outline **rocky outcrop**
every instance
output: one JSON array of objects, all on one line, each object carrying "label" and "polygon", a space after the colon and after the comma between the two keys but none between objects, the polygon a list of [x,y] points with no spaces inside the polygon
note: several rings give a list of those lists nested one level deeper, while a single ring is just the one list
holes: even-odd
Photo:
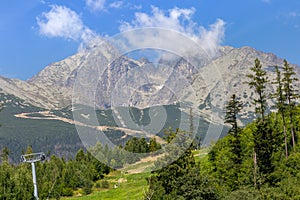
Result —
[{"label": "rocky outcrop", "polygon": [[[13,95],[33,105],[44,108],[59,109],[67,106],[72,103],[72,97],[73,87],[78,78],[78,74],[87,66],[91,66],[93,69],[86,73],[84,79],[91,84],[96,85],[96,90],[91,92],[92,98],[95,98],[96,105],[100,108],[105,108],[113,106],[133,106],[142,108],[160,104],[171,104],[175,102],[185,102],[197,109],[208,116],[215,115],[215,119],[221,119],[222,112],[226,100],[234,93],[238,96],[245,102],[244,115],[245,119],[253,114],[253,106],[250,102],[254,94],[244,82],[247,81],[246,74],[250,74],[250,68],[253,66],[255,58],[260,59],[263,66],[269,73],[269,80],[275,79],[274,66],[283,66],[283,60],[272,53],[265,53],[249,47],[235,48],[227,46],[220,48],[218,56],[209,62],[205,62],[205,66],[194,66],[184,59],[177,56],[162,56],[157,63],[151,63],[147,59],[143,58],[137,60],[122,55],[113,60],[113,62],[108,63],[111,58],[117,55],[117,51],[107,44],[101,49],[95,49],[91,51],[78,53],[63,60],[49,65],[43,70],[27,81],[23,81],[19,80],[0,77],[0,92]],[[295,67],[298,77],[300,77],[300,70],[299,66],[291,65]],[[270,92],[274,91],[274,86],[271,84],[267,87]],[[87,95],[83,93],[82,98],[87,98]],[[102,70],[96,68],[100,66]],[[300,89],[300,84],[296,85]],[[272,104],[272,100],[268,103]]]}]

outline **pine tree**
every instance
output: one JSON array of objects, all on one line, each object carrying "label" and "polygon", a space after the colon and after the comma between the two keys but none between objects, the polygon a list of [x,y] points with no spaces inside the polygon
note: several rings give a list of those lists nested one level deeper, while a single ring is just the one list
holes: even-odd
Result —
[{"label": "pine tree", "polygon": [[149,146],[145,138],[140,138],[138,141],[138,153],[148,153],[149,151]]},{"label": "pine tree", "polygon": [[7,163],[9,161],[9,157],[10,151],[7,147],[5,147],[1,150],[0,155],[1,153],[1,158],[2,162],[6,161]]},{"label": "pine tree", "polygon": [[262,69],[262,66],[259,59],[256,58],[255,61],[255,66],[251,68],[250,68],[253,73],[254,74],[248,74],[247,76],[250,80],[249,82],[245,82],[251,87],[249,88],[254,89],[255,93],[259,96],[255,99],[254,97],[253,103],[255,106],[255,112],[260,115],[260,117],[264,122],[265,118],[265,115],[267,107],[267,99],[266,84],[269,82],[266,71]]},{"label": "pine tree", "polygon": [[[0,113],[2,111],[3,107],[2,103],[1,105],[0,103]],[[1,124],[0,122],[0,126],[1,128]]]},{"label": "pine tree", "polygon": [[234,162],[238,165],[241,164],[241,153],[242,149],[240,142],[240,133],[241,131],[239,127],[238,126],[237,119],[238,115],[242,108],[242,104],[237,98],[235,94],[234,93],[231,97],[231,98],[225,108],[226,109],[225,118],[225,123],[232,125],[229,131],[229,135],[232,135],[233,137],[232,146],[233,152],[236,157]]},{"label": "pine tree", "polygon": [[276,91],[273,96],[274,97],[276,98],[276,103],[275,107],[278,109],[278,113],[279,113],[282,119],[283,123],[284,139],[285,149],[285,153],[286,159],[288,158],[288,154],[287,135],[286,125],[285,112],[286,106],[283,88],[282,75],[280,70],[278,66],[275,66],[276,77],[274,82],[271,83],[278,85],[277,86]]},{"label": "pine tree", "polygon": [[160,149],[161,149],[161,145],[158,143],[157,142],[155,137],[154,137],[150,139],[149,144],[149,152],[154,152]]},{"label": "pine tree", "polygon": [[194,121],[193,117],[193,113],[192,108],[190,108],[189,113],[189,118],[190,126],[190,130],[189,130],[192,135],[194,132],[194,124],[193,119]]},{"label": "pine tree", "polygon": [[[176,161],[171,163],[165,167],[155,172],[152,176],[148,178],[149,188],[148,192],[145,193],[144,199],[160,200],[161,199],[171,200],[172,199],[217,199],[216,191],[212,185],[210,180],[206,177],[200,174],[200,168],[196,165],[194,157],[192,153],[192,145],[185,151],[181,155]],[[180,135],[186,136],[187,132],[181,131],[177,128],[176,132],[169,131],[167,141],[170,142],[174,139],[175,140]],[[174,151],[169,154],[178,152],[175,148]],[[163,157],[163,162],[169,158]]]},{"label": "pine tree", "polygon": [[250,68],[253,73],[246,76],[251,80],[248,82],[246,82],[252,90],[253,88],[258,98],[254,98],[253,103],[255,106],[255,111],[257,115],[259,115],[256,126],[257,130],[253,132],[254,140],[254,154],[253,158],[254,168],[254,181],[255,179],[254,185],[256,186],[257,174],[269,174],[272,170],[271,157],[272,159],[273,147],[271,143],[270,145],[270,141],[272,141],[272,131],[270,128],[268,120],[266,120],[267,100],[268,95],[266,89],[266,87],[269,81],[267,75],[267,71],[263,70],[260,61],[256,57],[254,67]]},{"label": "pine tree", "polygon": [[33,149],[31,145],[29,145],[26,150],[25,153],[26,154],[32,154],[33,153]]},{"label": "pine tree", "polygon": [[284,59],[283,74],[283,78],[282,83],[283,81],[283,87],[284,95],[288,110],[290,122],[290,126],[292,138],[292,143],[294,150],[296,146],[296,138],[293,121],[293,111],[295,107],[295,100],[300,97],[297,95],[297,91],[294,88],[293,83],[294,85],[294,81],[298,81],[299,80],[295,77],[294,77],[296,73],[295,72],[293,67],[289,65],[289,63],[285,60]]},{"label": "pine tree", "polygon": [[79,162],[83,162],[87,159],[86,158],[85,154],[82,148],[80,149],[79,149],[76,155],[75,160]]},{"label": "pine tree", "polygon": [[261,121],[257,122],[256,127],[257,130],[253,132],[254,140],[254,148],[257,155],[257,166],[259,167],[259,171],[263,177],[262,178],[267,177],[273,170],[272,161],[272,157],[274,149],[273,138],[273,130],[271,126],[269,120],[271,119],[266,119],[265,121]]}]

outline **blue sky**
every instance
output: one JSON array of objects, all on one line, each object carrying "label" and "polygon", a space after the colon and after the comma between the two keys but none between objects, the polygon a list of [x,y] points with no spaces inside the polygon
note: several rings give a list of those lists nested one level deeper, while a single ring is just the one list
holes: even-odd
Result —
[{"label": "blue sky", "polygon": [[52,0],[2,0],[0,8],[0,75],[12,78],[17,78],[25,80],[33,76],[49,64],[63,59],[77,52],[81,44],[96,36],[105,37],[113,36],[121,31],[137,28],[151,26],[164,27],[177,30],[196,38],[207,38],[209,42],[219,45],[229,45],[235,47],[250,46],[259,50],[274,53],[280,57],[285,58],[291,63],[300,64],[300,0],[249,0],[245,1],[237,0],[168,0],[112,0],[62,0],[58,1]]}]

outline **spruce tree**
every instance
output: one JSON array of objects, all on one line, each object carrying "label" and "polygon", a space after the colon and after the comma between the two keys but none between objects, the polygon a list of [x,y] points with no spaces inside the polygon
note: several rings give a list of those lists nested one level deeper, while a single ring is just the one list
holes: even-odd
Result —
[{"label": "spruce tree", "polygon": [[[216,191],[211,181],[208,177],[204,176],[200,173],[200,168],[196,163],[194,157],[192,153],[192,145],[190,145],[181,155],[177,160],[173,162],[161,169],[153,173],[148,179],[149,186],[149,190],[144,194],[144,199],[160,200],[161,199],[167,200],[180,199],[217,199]],[[167,140],[169,143],[173,140],[177,140],[177,137],[182,135],[184,137],[189,133],[178,129],[175,131],[169,130],[166,134],[168,135]],[[169,155],[161,158],[163,162],[169,160],[170,154],[177,154],[178,150],[174,149],[169,151]],[[159,159],[155,165],[160,163]]]},{"label": "spruce tree", "polygon": [[275,106],[277,109],[282,119],[283,123],[284,138],[285,150],[285,154],[286,160],[288,157],[288,150],[287,139],[287,135],[285,113],[286,106],[283,88],[282,75],[282,74],[278,66],[275,66],[276,77],[274,82],[271,83],[278,85],[277,86],[276,91],[273,96],[274,97],[276,98],[276,102]]},{"label": "spruce tree", "polygon": [[254,74],[248,74],[247,76],[250,80],[249,82],[245,82],[251,87],[249,88],[254,89],[254,90],[258,97],[253,99],[253,102],[252,102],[255,106],[255,112],[260,115],[261,120],[265,121],[265,115],[267,107],[267,97],[266,86],[269,81],[267,76],[267,72],[266,71],[262,69],[262,66],[259,59],[255,58],[255,66],[251,68],[250,68],[253,73]]},{"label": "spruce tree", "polygon": [[[272,172],[273,168],[271,162],[273,150],[273,147],[270,141],[272,141],[272,130],[269,125],[269,119],[266,119],[267,101],[268,96],[266,89],[266,87],[269,81],[267,75],[267,71],[263,70],[259,59],[255,59],[255,63],[254,67],[250,68],[253,73],[246,76],[250,79],[247,83],[251,89],[253,89],[257,96],[258,97],[254,98],[252,103],[255,105],[255,113],[259,116],[257,122],[256,129],[253,133],[254,141],[254,154],[253,158],[254,166],[254,181],[255,179],[254,185],[256,186],[257,179],[256,174],[258,173],[261,175],[267,175]],[[263,182],[263,180],[259,182]]]},{"label": "spruce tree", "polygon": [[149,144],[149,152],[154,152],[160,149],[161,149],[161,145],[158,143],[157,142],[155,137],[154,137],[150,139]]},{"label": "spruce tree", "polygon": [[[3,106],[0,102],[0,113],[2,111],[3,107]],[[2,126],[0,122],[0,128]]]},{"label": "spruce tree", "polygon": [[10,150],[6,147],[4,147],[1,151],[0,153],[1,157],[1,158],[0,162],[2,159],[2,162],[7,161],[5,162],[9,162],[9,158]]},{"label": "spruce tree", "polygon": [[225,123],[232,125],[228,133],[233,137],[232,145],[232,149],[233,153],[236,157],[234,161],[235,164],[237,165],[241,164],[241,154],[242,148],[241,150],[240,135],[241,130],[238,126],[237,119],[238,115],[242,108],[242,104],[238,99],[234,93],[231,97],[231,98],[225,108],[226,109],[225,118]]},{"label": "spruce tree", "polygon": [[292,139],[292,143],[294,150],[296,146],[296,138],[293,121],[293,113],[295,106],[295,100],[300,97],[299,96],[294,88],[294,82],[299,80],[295,77],[295,73],[296,74],[293,67],[289,65],[289,63],[285,60],[284,59],[283,72],[283,78],[282,83],[283,81],[283,87],[284,95],[287,106],[288,114],[289,112],[290,126]]}]

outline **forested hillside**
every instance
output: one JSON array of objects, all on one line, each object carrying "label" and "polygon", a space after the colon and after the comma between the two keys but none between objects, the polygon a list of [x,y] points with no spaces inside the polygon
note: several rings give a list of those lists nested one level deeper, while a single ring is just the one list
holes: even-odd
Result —
[{"label": "forested hillside", "polygon": [[[228,199],[232,200],[247,199],[300,199],[300,145],[299,141],[300,131],[300,106],[296,103],[299,96],[299,91],[295,90],[294,84],[300,81],[295,78],[294,69],[285,60],[283,66],[273,67],[277,75],[274,80],[269,78],[267,72],[263,70],[260,60],[256,59],[253,66],[244,83],[253,91],[253,104],[255,108],[256,118],[250,123],[243,127],[239,123],[239,116],[245,104],[238,98],[239,94],[232,94],[224,109],[225,115],[225,122],[230,128],[227,135],[210,146],[208,154],[196,159],[193,153],[196,148],[202,148],[196,143],[192,143],[185,152],[180,152],[175,145],[163,156],[154,162],[155,166],[162,165],[177,154],[182,153],[178,159],[165,167],[147,174],[148,190],[139,193],[141,199],[149,200],[164,199]],[[98,161],[89,153],[79,149],[75,159],[68,160],[52,156],[45,162],[37,164],[38,183],[40,192],[40,199],[50,197],[58,199],[64,196],[72,196],[76,194],[88,195],[102,187],[112,192],[119,192],[118,188],[113,188],[107,181],[109,176],[107,174],[114,171]],[[9,161],[9,149],[3,147],[0,169],[0,199],[32,199],[33,189],[31,179],[30,165],[24,164],[13,165]],[[138,153],[148,152],[167,147],[144,139],[131,138],[124,146],[127,151]],[[180,146],[180,139],[190,136],[189,130],[169,129],[165,131],[166,143],[174,142]],[[272,93],[266,89],[268,84],[274,84],[276,91]],[[95,199],[102,199],[101,195],[104,191],[96,192]],[[270,107],[267,102],[271,99],[275,102],[275,107]],[[97,151],[97,148],[105,149],[107,147],[97,146],[90,151]],[[128,199],[128,197],[120,196],[116,199]],[[110,155],[115,152],[108,151],[106,155]],[[134,158],[133,163],[141,158]],[[33,151],[28,147],[27,153]]]},{"label": "forested hillside", "polygon": [[[149,189],[144,199],[250,199],[300,199],[300,147],[299,143],[300,117],[300,105],[296,106],[296,101],[299,97],[299,91],[294,90],[294,84],[299,80],[294,77],[295,73],[293,68],[285,60],[283,66],[273,68],[276,72],[277,76],[275,80],[269,80],[267,72],[263,70],[260,61],[256,59],[254,65],[251,69],[251,73],[247,75],[247,79],[244,84],[247,84],[254,93],[253,103],[255,107],[256,119],[245,127],[241,128],[238,124],[238,118],[245,102],[241,102],[237,97],[236,94],[232,94],[225,108],[225,122],[231,126],[227,136],[219,140],[210,150],[207,157],[203,158],[197,165],[191,153],[191,148],[175,162],[163,169],[154,173],[149,179]],[[270,98],[274,99],[277,112],[267,112],[272,109],[268,106],[267,102]],[[275,93],[271,94],[266,90],[268,84],[275,84],[277,89]]]}]

